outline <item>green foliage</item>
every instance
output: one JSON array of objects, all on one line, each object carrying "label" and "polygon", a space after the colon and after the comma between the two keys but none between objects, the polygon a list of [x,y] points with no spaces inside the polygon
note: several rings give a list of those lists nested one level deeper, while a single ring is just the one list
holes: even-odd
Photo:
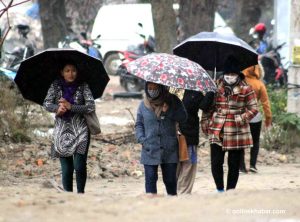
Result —
[{"label": "green foliage", "polygon": [[298,131],[300,134],[300,119],[298,115],[294,113],[286,113],[283,115],[281,115],[277,117],[277,121],[280,126],[282,126],[283,129],[287,131],[292,130]]},{"label": "green foliage", "polygon": [[31,142],[31,138],[26,134],[26,131],[22,130],[19,131],[18,129],[16,132],[15,130],[11,136],[11,141],[15,143],[26,142]]},{"label": "green foliage", "polygon": [[269,87],[266,89],[268,90],[268,94],[271,106],[272,115],[273,117],[273,121],[277,119],[277,117],[283,115],[281,114],[286,113],[287,103],[287,90],[285,89],[276,89]]},{"label": "green foliage", "polygon": [[265,148],[269,149],[273,149],[277,150],[281,152],[290,152],[292,148],[300,146],[300,139],[298,135],[300,134],[300,118],[297,114],[293,113],[288,113],[286,109],[287,109],[287,89],[276,89],[268,87],[268,94],[271,106],[272,113],[273,119],[273,125],[271,129],[264,131],[263,136],[262,144]]}]

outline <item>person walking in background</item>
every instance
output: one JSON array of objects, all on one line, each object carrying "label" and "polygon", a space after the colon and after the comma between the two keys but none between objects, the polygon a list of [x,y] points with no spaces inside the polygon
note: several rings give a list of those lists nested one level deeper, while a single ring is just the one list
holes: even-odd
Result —
[{"label": "person walking in background", "polygon": [[53,142],[51,150],[52,156],[60,159],[62,174],[62,180],[64,191],[73,192],[73,174],[75,169],[76,173],[77,191],[79,193],[84,193],[87,176],[86,162],[87,162],[88,149],[90,142],[90,133],[83,114],[91,112],[95,110],[95,105],[93,96],[88,85],[84,82],[80,81],[80,77],[76,65],[71,61],[64,61],[61,70],[61,74],[51,85],[43,104],[46,110],[56,114],[53,135]]},{"label": "person walking in background", "polygon": [[145,98],[140,104],[137,111],[137,117],[135,127],[135,132],[138,143],[142,144],[141,158],[141,162],[144,166],[145,174],[145,186],[146,194],[157,195],[158,166],[160,165],[162,172],[163,181],[168,195],[177,195],[177,183],[176,172],[178,160],[178,145],[176,123],[181,123],[187,120],[187,114],[183,105],[177,96],[170,94],[165,86],[150,82],[146,82],[145,87]]},{"label": "person walking in background", "polygon": [[[270,105],[266,88],[264,83],[261,81],[262,77],[261,69],[259,65],[248,67],[248,68],[242,71],[245,76],[245,81],[252,87],[256,94],[257,100],[262,106],[264,114],[265,126],[267,128],[271,126],[272,122],[272,115]],[[253,146],[250,152],[250,166],[249,170],[252,172],[257,173],[256,163],[259,151],[260,135],[262,124],[262,115],[259,111],[254,118],[250,122],[250,128],[253,141]],[[242,155],[240,166],[240,172],[247,172],[244,159],[244,155]]]},{"label": "person walking in background", "polygon": [[255,93],[249,85],[244,80],[244,75],[241,73],[238,60],[234,56],[229,56],[225,61],[223,77],[217,80],[217,84],[218,90],[215,96],[215,105],[207,112],[203,113],[201,120],[201,126],[204,133],[209,136],[209,140],[211,145],[211,167],[212,173],[218,192],[224,192],[223,166],[225,153],[228,150],[228,170],[226,190],[235,189],[239,176],[239,168],[242,150],[252,146],[252,140],[250,132],[249,121],[258,113]]},{"label": "person walking in background", "polygon": [[182,102],[187,110],[188,118],[186,122],[179,124],[180,131],[185,137],[187,143],[188,149],[189,159],[185,161],[180,161],[177,168],[177,194],[191,194],[197,170],[197,147],[199,143],[199,128],[200,123],[198,114],[199,110],[207,111],[213,103],[214,99],[214,92],[209,92],[204,95],[200,92],[189,90],[185,90]]}]

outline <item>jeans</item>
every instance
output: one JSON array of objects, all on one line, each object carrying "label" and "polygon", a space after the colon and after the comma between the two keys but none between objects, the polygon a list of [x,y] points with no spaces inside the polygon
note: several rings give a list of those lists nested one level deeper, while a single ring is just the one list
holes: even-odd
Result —
[{"label": "jeans", "polygon": [[76,173],[77,192],[80,193],[84,193],[85,185],[86,185],[87,173],[87,167],[86,169],[87,162],[88,150],[90,142],[90,135],[88,135],[88,142],[86,152],[87,153],[83,154],[74,153],[74,155],[69,157],[60,157],[61,168],[62,172],[62,179],[63,187],[65,191],[72,192],[73,190],[73,176],[74,168]]},{"label": "jeans", "polygon": [[[161,167],[163,179],[166,189],[168,195],[177,195],[177,181],[176,177],[177,163],[166,163],[160,165]],[[146,193],[151,193],[156,194],[157,192],[158,169],[158,165],[144,165],[145,173],[145,185]]]},{"label": "jeans", "polygon": [[62,181],[65,192],[66,191],[72,192],[73,190],[73,176],[74,168],[76,173],[77,192],[80,193],[84,193],[85,183],[86,185],[87,171],[86,167],[87,159],[87,151],[84,155],[76,153],[73,156],[69,157],[61,157],[60,160],[62,172]]},{"label": "jeans", "polygon": [[[216,186],[218,190],[224,190],[224,184],[223,173],[224,175],[223,167],[224,161],[225,151],[222,150],[222,147],[216,144],[211,144],[211,168],[213,176]],[[240,160],[242,152],[242,149],[238,150],[229,150],[228,153],[228,170],[227,181],[227,185],[226,189],[228,190],[231,189],[235,189],[236,186],[238,181],[239,175],[239,168]]]}]

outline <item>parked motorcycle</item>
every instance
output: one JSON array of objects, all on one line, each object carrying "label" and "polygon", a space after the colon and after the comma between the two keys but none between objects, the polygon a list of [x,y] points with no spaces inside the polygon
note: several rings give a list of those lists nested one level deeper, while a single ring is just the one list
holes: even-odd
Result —
[{"label": "parked motorcycle", "polygon": [[100,35],[99,35],[94,39],[89,39],[88,40],[87,35],[85,32],[81,32],[80,34],[82,38],[80,41],[77,37],[73,37],[69,35],[67,36],[66,36],[64,40],[59,42],[58,45],[59,48],[72,48],[87,54],[94,57],[102,60],[102,56],[100,52],[101,45],[95,42],[102,36]]},{"label": "parked motorcycle", "polygon": [[287,82],[287,70],[285,69],[284,68],[282,63],[281,60],[282,59],[279,52],[278,51],[286,44],[284,43],[283,43],[272,49],[266,53],[261,55],[259,55],[259,60],[264,70],[264,80],[266,84],[271,84],[280,87],[286,86]]},{"label": "parked motorcycle", "polygon": [[30,31],[30,27],[27,25],[20,24],[16,26],[16,27],[21,38],[21,41],[25,44],[21,47],[16,47],[10,52],[4,52],[5,55],[3,60],[1,66],[7,68],[17,70],[22,60],[34,55],[35,49],[36,48],[33,42],[29,40],[27,36]]},{"label": "parked motorcycle", "polygon": [[122,62],[117,71],[117,73],[120,77],[120,83],[121,85],[126,91],[131,92],[139,92],[144,89],[144,80],[141,79],[127,72],[127,64],[132,61],[145,55],[151,53],[155,51],[155,42],[154,38],[150,35],[146,40],[146,36],[142,34],[139,35],[144,39],[144,43],[136,46],[132,45],[128,47],[129,48],[125,51],[120,51],[119,54],[119,58],[120,56]]}]

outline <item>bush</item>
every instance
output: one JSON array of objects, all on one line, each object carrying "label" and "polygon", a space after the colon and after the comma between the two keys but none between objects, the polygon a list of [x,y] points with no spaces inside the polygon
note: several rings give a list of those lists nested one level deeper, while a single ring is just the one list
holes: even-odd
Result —
[{"label": "bush", "polygon": [[262,144],[265,148],[278,150],[280,152],[289,152],[295,147],[300,147],[300,139],[298,135],[300,134],[300,118],[297,114],[293,113],[287,113],[287,89],[280,89],[268,88],[268,93],[271,106],[272,113],[273,119],[273,124],[272,128],[264,132],[262,142]]},{"label": "bush", "polygon": [[29,125],[28,118],[28,111],[29,103],[24,100],[18,92],[15,86],[11,80],[1,78],[0,81],[0,140],[8,142],[10,141],[15,142],[27,142],[31,139],[28,135],[28,129]]}]

